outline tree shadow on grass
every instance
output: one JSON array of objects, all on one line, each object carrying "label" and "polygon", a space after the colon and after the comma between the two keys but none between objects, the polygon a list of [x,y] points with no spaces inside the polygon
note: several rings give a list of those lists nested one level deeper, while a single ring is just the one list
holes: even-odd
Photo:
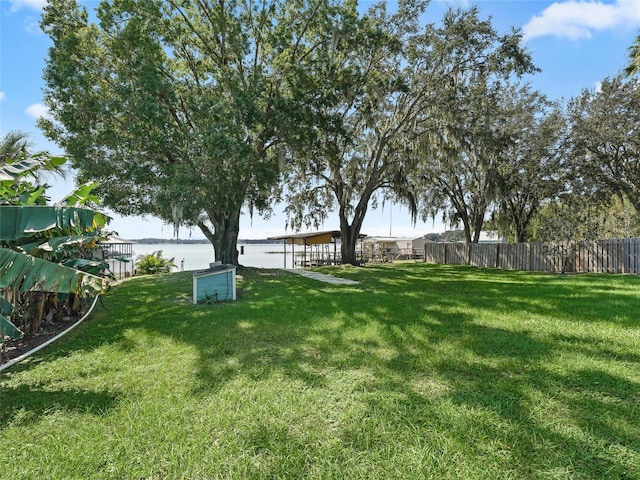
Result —
[{"label": "tree shadow on grass", "polygon": [[[638,384],[612,373],[587,368],[568,373],[546,367],[564,353],[629,362],[638,358],[612,341],[604,348],[594,348],[590,341],[599,339],[552,331],[541,334],[535,324],[501,325],[492,318],[515,311],[523,318],[546,317],[552,321],[600,323],[635,329],[639,324],[634,312],[639,295],[622,280],[613,280],[619,288],[609,289],[611,278],[591,277],[569,282],[568,277],[410,264],[404,266],[330,269],[326,270],[361,282],[356,286],[334,286],[279,271],[243,270],[238,303],[199,306],[190,304],[190,274],[138,281],[136,291],[121,286],[106,300],[122,317],[115,318],[105,311],[74,337],[46,355],[47,361],[77,350],[90,350],[106,343],[126,354],[139,348],[125,332],[146,332],[183,343],[197,350],[196,379],[192,394],[202,398],[214,396],[240,376],[257,382],[277,377],[301,383],[310,389],[335,388],[336,377],[348,380],[343,393],[363,405],[354,418],[337,420],[347,452],[355,453],[373,442],[382,448],[389,431],[411,447],[418,437],[435,432],[468,457],[498,454],[481,442],[497,442],[502,457],[492,459],[521,479],[562,473],[592,479],[608,472],[615,478],[632,477],[630,467],[606,452],[618,445],[640,455],[638,441],[634,440]],[[258,419],[249,439],[262,450],[272,448],[284,434],[281,426],[262,428]],[[561,420],[571,422],[570,429],[555,428],[553,419],[537,412],[537,401],[548,403],[549,415],[561,414]],[[375,417],[369,433],[360,428]],[[291,435],[286,442],[304,444]],[[591,419],[590,410],[605,414]],[[340,417],[340,413],[327,410],[326,415]]]},{"label": "tree shadow on grass", "polygon": [[[509,447],[510,466],[524,477],[533,472],[541,473],[564,472],[568,477],[587,478],[634,478],[638,473],[638,456],[640,452],[640,430],[633,420],[637,415],[637,403],[634,399],[640,385],[620,377],[596,370],[583,370],[570,374],[561,374],[530,365],[525,369],[497,369],[474,363],[453,368],[448,364],[439,365],[438,372],[452,387],[448,397],[463,411],[479,417],[480,434],[467,436],[464,441],[472,449],[474,443],[492,440]],[[483,420],[484,412],[491,412],[490,418],[496,418],[495,423]],[[625,454],[608,455],[615,450],[627,450]],[[635,466],[629,462],[629,454],[636,457]]]},{"label": "tree shadow on grass", "polygon": [[44,414],[48,415],[57,411],[73,412],[101,416],[106,414],[114,407],[118,400],[117,395],[107,391],[90,391],[74,389],[51,389],[39,388],[29,385],[21,384],[15,387],[0,386],[0,425],[4,426],[10,424],[23,424],[38,421]]},{"label": "tree shadow on grass", "polygon": [[[362,419],[375,418],[392,425],[398,433],[419,421],[425,410],[431,412],[424,422],[440,421],[445,436],[457,428],[439,415],[437,406],[442,402],[416,388],[416,381],[430,375],[435,396],[452,400],[461,414],[474,416],[476,411],[490,411],[489,418],[499,418],[495,425],[480,416],[476,420],[483,437],[458,431],[456,441],[465,450],[485,455],[476,443],[488,441],[502,443],[504,458],[500,460],[520,478],[564,474],[584,478],[633,478],[638,469],[624,460],[625,454],[615,456],[606,454],[617,446],[634,455],[640,454],[637,428],[632,423],[637,413],[637,384],[619,376],[595,370],[563,374],[539,366],[566,350],[553,335],[540,336],[537,332],[489,326],[477,323],[478,318],[465,312],[465,308],[521,311],[523,315],[550,315],[554,318],[575,321],[576,306],[583,302],[601,306],[594,314],[587,311],[584,320],[637,327],[637,321],[629,312],[629,307],[637,301],[637,294],[613,290],[615,298],[606,298],[600,289],[576,292],[569,286],[549,285],[549,276],[531,279],[525,274],[526,285],[518,284],[518,274],[495,279],[496,272],[485,273],[480,280],[466,279],[464,274],[451,281],[455,288],[449,288],[440,281],[424,281],[404,294],[396,289],[389,294],[395,297],[383,304],[375,300],[390,285],[409,285],[405,279],[397,283],[388,279],[402,274],[394,270],[384,281],[361,276],[362,285],[350,290],[348,299],[339,297],[334,290],[317,286],[317,292],[306,291],[306,305],[323,300],[329,311],[340,312],[338,324],[321,330],[303,328],[272,343],[253,343],[254,349],[233,351],[238,357],[236,374],[250,372],[258,380],[278,371],[316,387],[326,384],[325,371],[343,370],[371,370],[373,375],[353,384],[353,388],[373,395],[365,395],[368,407]],[[215,357],[209,357],[201,370],[202,394],[224,381],[230,371],[217,371]],[[537,398],[564,405],[558,408],[571,426],[555,429],[553,419],[535,414]],[[460,353],[459,358],[450,354],[448,362],[431,365],[428,358],[442,343],[448,343]],[[635,354],[617,353],[615,345],[600,352],[582,343],[583,354],[634,360]],[[344,333],[364,330],[375,322],[384,341],[349,336]],[[402,308],[413,302],[415,290],[425,291],[425,303],[411,308],[411,315],[402,317]],[[356,427],[345,430],[343,440],[354,448],[360,448],[354,439],[365,432]],[[432,287],[445,295],[438,299],[428,291]],[[386,397],[403,399],[391,408]],[[397,411],[414,413],[404,422]],[[276,325],[260,322],[253,331]],[[384,443],[385,435],[367,440]],[[600,418],[591,418],[592,411],[600,412]],[[530,293],[523,290],[535,289],[535,295],[529,299]]]}]

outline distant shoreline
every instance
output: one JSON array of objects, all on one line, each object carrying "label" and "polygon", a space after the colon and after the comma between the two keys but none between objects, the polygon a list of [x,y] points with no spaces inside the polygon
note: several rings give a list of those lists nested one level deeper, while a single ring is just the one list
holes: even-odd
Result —
[{"label": "distant shoreline", "polygon": [[[126,239],[126,241],[136,244],[170,244],[174,245],[179,244],[211,244],[207,239],[169,239],[147,238],[141,239]],[[282,240],[258,239],[239,239],[237,243],[240,244],[282,244]]]}]

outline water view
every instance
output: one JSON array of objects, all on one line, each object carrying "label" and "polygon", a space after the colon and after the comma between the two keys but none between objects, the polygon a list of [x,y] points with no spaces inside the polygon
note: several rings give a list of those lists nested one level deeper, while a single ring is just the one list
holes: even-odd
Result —
[{"label": "water view", "polygon": [[[214,261],[214,250],[210,244],[133,244],[134,260],[139,255],[150,254],[161,249],[163,258],[173,258],[178,269],[189,270],[207,269],[210,263]],[[239,263],[244,266],[264,268],[284,268],[283,244],[239,244],[238,249],[241,253],[239,257]],[[290,252],[286,262],[290,263]]]}]

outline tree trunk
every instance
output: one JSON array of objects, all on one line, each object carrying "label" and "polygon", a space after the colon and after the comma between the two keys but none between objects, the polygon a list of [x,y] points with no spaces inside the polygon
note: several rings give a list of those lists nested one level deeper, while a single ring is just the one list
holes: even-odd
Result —
[{"label": "tree trunk", "polygon": [[463,230],[465,239],[465,243],[470,243],[472,242],[471,231],[471,227],[468,219],[465,215],[461,215],[461,219],[463,224]]},{"label": "tree trunk", "polygon": [[357,244],[361,228],[366,212],[366,206],[369,202],[364,202],[365,207],[362,207],[363,204],[362,199],[355,210],[353,222],[350,225],[346,215],[346,209],[340,208],[339,213],[341,237],[341,260],[342,264],[359,265],[356,252]]},{"label": "tree trunk", "polygon": [[237,243],[239,231],[239,221],[241,208],[230,212],[207,212],[209,218],[214,228],[213,233],[204,223],[200,222],[197,224],[205,236],[211,243],[214,249],[214,257],[215,261],[220,261],[225,264],[239,265],[238,256]]},{"label": "tree trunk", "polygon": [[42,320],[44,314],[44,310],[46,295],[44,292],[38,292],[34,294],[35,296],[35,302],[34,307],[31,311],[30,326],[29,332],[34,334],[39,332]]},{"label": "tree trunk", "polygon": [[473,234],[472,243],[479,243],[479,240],[483,225],[484,225],[484,214],[482,217],[478,216],[474,218]]},{"label": "tree trunk", "polygon": [[68,299],[68,312],[70,316],[74,317],[78,317],[78,315],[80,310],[80,306],[79,297],[78,295],[74,293],[70,293]]},{"label": "tree trunk", "polygon": [[356,250],[356,246],[359,234],[353,226],[348,224],[343,228],[341,221],[341,260],[343,264],[358,265]]}]

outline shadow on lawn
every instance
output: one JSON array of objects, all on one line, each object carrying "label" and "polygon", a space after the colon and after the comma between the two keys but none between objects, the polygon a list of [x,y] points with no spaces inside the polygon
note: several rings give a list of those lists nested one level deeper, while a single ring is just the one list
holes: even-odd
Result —
[{"label": "shadow on lawn", "polygon": [[[589,322],[639,328],[635,309],[640,281],[600,276],[568,277],[465,268],[410,264],[356,268],[334,268],[327,271],[361,282],[355,286],[334,286],[279,271],[240,269],[239,302],[210,306],[190,305],[190,272],[159,279],[138,279],[135,296],[124,284],[109,295],[106,303],[123,316],[117,319],[102,311],[96,322],[44,356],[48,361],[72,351],[89,350],[107,343],[125,352],[132,347],[123,332],[139,329],[195,346],[199,355],[197,396],[214,396],[229,382],[241,376],[260,381],[277,374],[302,382],[309,388],[325,388],[337,375],[353,373],[349,394],[357,397],[364,408],[342,432],[342,443],[351,451],[368,448],[370,442],[385,443],[385,431],[393,431],[410,445],[417,437],[434,435],[471,457],[496,456],[495,462],[505,465],[519,478],[562,475],[584,478],[633,478],[635,467],[606,452],[626,448],[640,456],[637,422],[639,384],[612,373],[586,367],[569,374],[551,367],[562,354],[633,363],[640,359],[614,343],[603,345],[603,340],[569,333],[539,332],[536,318],[544,317],[563,322]],[[47,392],[39,406],[107,408],[115,401],[106,394]],[[22,392],[3,391],[3,422],[21,407]],[[516,310],[522,321],[516,326],[494,321]],[[263,446],[278,443],[264,428],[254,435]],[[362,436],[372,418],[376,420],[371,437]],[[500,456],[486,444],[498,444]]]},{"label": "shadow on lawn", "polygon": [[49,415],[57,411],[71,411],[85,414],[100,415],[106,414],[117,403],[117,396],[109,392],[103,391],[96,392],[73,389],[61,389],[55,390],[47,388],[38,388],[28,385],[20,385],[16,387],[8,387],[0,386],[0,425],[12,424],[17,425],[38,421],[43,414]]},{"label": "shadow on lawn", "polygon": [[[477,457],[486,455],[484,441],[501,443],[503,457],[496,460],[507,464],[517,477],[564,474],[585,478],[632,478],[636,467],[606,452],[626,447],[640,456],[636,418],[639,384],[600,370],[581,370],[569,376],[544,367],[547,360],[566,352],[581,353],[590,358],[637,361],[637,354],[617,352],[614,343],[603,349],[593,348],[588,341],[574,341],[568,351],[556,335],[539,335],[535,325],[518,329],[482,325],[472,312],[520,312],[523,317],[547,316],[560,321],[602,322],[637,328],[638,322],[633,313],[638,297],[634,292],[604,288],[612,279],[593,278],[578,282],[591,288],[574,288],[561,277],[504,272],[452,269],[437,272],[431,279],[415,267],[401,268],[374,267],[378,276],[357,269],[337,270],[341,275],[361,281],[359,286],[346,288],[320,284],[311,280],[282,278],[277,293],[262,292],[255,300],[256,318],[243,318],[245,324],[230,322],[229,344],[210,345],[202,350],[200,395],[211,395],[237,375],[247,375],[257,381],[278,373],[306,383],[310,387],[322,387],[328,382],[327,371],[367,371],[373,373],[353,382],[353,392],[361,392],[368,409],[356,422],[358,426],[374,417],[399,432],[417,424],[440,424],[440,434]],[[459,425],[438,410],[445,400],[453,402],[459,415],[476,417],[477,425],[469,431],[460,431]],[[360,449],[359,426],[344,432],[344,443]],[[446,344],[451,351],[443,355],[447,360],[433,363],[429,358],[443,358],[440,347]],[[552,417],[560,412],[569,426],[558,426]],[[548,413],[540,412],[539,402],[548,403]],[[434,388],[425,394],[424,380]],[[374,323],[376,334],[366,332]],[[412,412],[406,419],[398,412]],[[590,282],[596,282],[603,288],[593,288]],[[322,318],[336,318],[328,324]]]}]

